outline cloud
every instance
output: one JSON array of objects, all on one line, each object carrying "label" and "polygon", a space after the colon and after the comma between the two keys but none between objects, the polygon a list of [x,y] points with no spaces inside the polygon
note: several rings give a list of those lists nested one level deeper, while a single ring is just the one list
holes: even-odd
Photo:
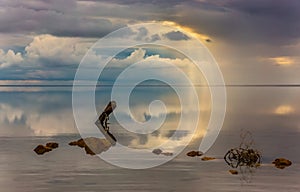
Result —
[{"label": "cloud", "polygon": [[208,34],[218,38],[226,39],[230,42],[236,41],[249,43],[252,41],[276,44],[281,43],[289,43],[299,37],[299,23],[297,19],[299,16],[299,2],[296,0],[292,0],[284,4],[279,0],[274,1],[268,0],[262,2],[258,0],[252,1],[228,0],[222,1],[217,0],[207,1],[198,1],[194,0],[184,1],[174,0],[166,2],[164,1],[146,1],[128,0],[124,1],[116,0],[112,1],[100,0],[75,1],[74,0],[59,2],[51,0],[46,2],[34,0],[26,1],[7,1],[1,0],[0,4],[2,8],[0,12],[0,32],[5,33],[50,34],[58,36],[101,37],[112,31],[117,29],[130,23],[134,23],[152,21],[173,21],[185,26],[195,29],[199,33]]},{"label": "cloud", "polygon": [[[51,35],[42,35],[34,37],[31,43],[25,48],[26,53],[26,57],[31,60],[48,60],[50,63],[52,60],[52,65],[58,66],[64,64],[78,64],[83,56],[91,45],[90,43],[83,42],[79,39],[75,38],[60,37],[56,37]],[[48,62],[40,62],[44,64]]]},{"label": "cloud", "polygon": [[169,32],[163,35],[165,37],[169,39],[170,40],[176,41],[185,40],[189,40],[190,38],[185,34],[179,31],[173,31]]},{"label": "cloud", "polygon": [[[5,51],[0,48],[0,67],[3,68],[0,72],[1,79],[69,79],[73,79],[78,65],[83,57],[94,42],[94,39],[85,39],[73,37],[58,37],[47,34],[43,35],[39,35],[34,37],[31,42],[18,52],[11,50]],[[90,57],[91,62],[95,62],[100,59],[95,55],[94,57]]]},{"label": "cloud", "polygon": [[137,30],[139,31],[137,36],[136,39],[136,40],[140,40],[147,36],[148,32],[148,30],[144,27],[142,27]]},{"label": "cloud", "polygon": [[4,50],[0,49],[0,68],[3,68],[8,67],[12,65],[16,65],[22,62],[23,61],[23,57],[22,57],[21,53],[16,53],[12,50],[8,50],[6,53]]},{"label": "cloud", "polygon": [[160,37],[158,34],[155,34],[151,36],[150,41],[150,42],[154,42],[162,39]]},{"label": "cloud", "polygon": [[257,0],[253,1],[243,1],[239,0],[227,1],[228,0],[222,1],[215,0],[211,1],[206,1],[201,3],[201,6],[195,6],[195,4],[190,2],[180,4],[173,9],[177,14],[169,19],[171,21],[175,21],[181,25],[190,27],[199,33],[208,34],[213,37],[229,43],[235,43],[240,45],[244,43],[251,44],[261,43],[259,44],[280,45],[292,43],[300,37],[298,30],[300,26],[297,20],[299,16],[299,1],[293,0],[283,4],[280,0],[273,1],[271,0],[261,1]]},{"label": "cloud", "polygon": [[269,60],[275,64],[282,66],[290,65],[295,63],[294,59],[293,59],[290,57],[276,57],[272,58],[269,58]]},{"label": "cloud", "polygon": [[[83,52],[87,46],[82,43],[85,39],[95,42],[89,38],[102,37],[112,31],[129,24],[153,21],[167,21],[175,23],[175,27],[188,31],[191,36],[195,35],[201,40],[212,39],[213,43],[207,45],[217,59],[228,83],[258,83],[297,82],[299,78],[294,69],[283,71],[290,75],[281,74],[284,72],[264,63],[287,63],[278,60],[279,57],[287,57],[293,59],[295,64],[299,61],[295,58],[298,54],[299,46],[291,47],[299,42],[300,34],[298,18],[300,17],[299,4],[298,0],[292,0],[283,4],[278,0],[253,1],[227,0],[198,1],[194,0],[184,1],[175,0],[166,2],[160,1],[115,0],[111,1],[101,0],[78,1],[74,0],[59,2],[53,0],[45,1],[30,0],[21,2],[16,0],[9,1],[5,0],[0,0],[0,28],[1,36],[0,45],[3,52],[1,57],[10,50],[15,54],[15,58],[23,57],[23,62],[7,62],[7,58],[1,60],[3,70],[0,73],[1,79],[19,79],[22,75],[35,79],[40,79],[49,77],[53,79],[73,79],[75,72],[75,66],[79,63],[81,51]],[[186,39],[185,35],[180,35],[176,30],[164,36],[160,34],[151,34],[143,29],[134,32],[136,37],[141,39],[145,38],[149,43],[154,42],[162,38],[166,38],[175,40]],[[26,51],[22,50],[25,46],[31,54],[31,60],[27,61]],[[51,44],[51,41],[66,43],[64,44]],[[34,54],[40,54],[44,57],[34,58]],[[274,58],[274,60],[261,60],[261,58]],[[42,46],[41,42],[48,46],[48,50]],[[269,76],[265,76],[266,72],[274,74]],[[73,51],[71,43],[76,44]],[[287,65],[292,68],[297,65]],[[100,59],[95,57],[94,61]],[[79,37],[75,40],[71,38]],[[34,42],[29,42],[31,38]]]},{"label": "cloud", "polygon": [[43,2],[34,0],[24,2],[16,1],[0,1],[0,33],[6,33],[39,34],[51,34],[57,36],[65,36],[74,37],[78,36],[83,37],[102,37],[110,32],[115,30],[125,25],[119,22],[115,23],[111,22],[109,18],[102,18],[84,17],[85,13],[81,13],[77,8],[77,2],[73,0],[69,1],[59,2],[51,0],[52,1]]}]

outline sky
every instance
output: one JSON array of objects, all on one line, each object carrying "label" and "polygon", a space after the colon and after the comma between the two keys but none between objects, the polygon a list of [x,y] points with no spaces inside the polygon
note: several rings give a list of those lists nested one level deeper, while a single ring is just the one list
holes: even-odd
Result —
[{"label": "sky", "polygon": [[222,71],[226,84],[299,84],[299,73],[300,23],[298,19],[300,15],[300,2],[296,0],[255,0],[251,1],[243,0],[189,0],[185,1],[173,0],[166,1],[148,0],[113,0],[109,1],[99,0],[68,0],[64,1],[52,0],[43,1],[35,0],[20,1],[16,0],[0,0],[0,80],[40,80],[44,81],[65,80],[72,81],[78,65],[89,48],[99,39],[116,30],[129,25],[152,22],[169,23],[197,36],[210,51],[217,61]]}]

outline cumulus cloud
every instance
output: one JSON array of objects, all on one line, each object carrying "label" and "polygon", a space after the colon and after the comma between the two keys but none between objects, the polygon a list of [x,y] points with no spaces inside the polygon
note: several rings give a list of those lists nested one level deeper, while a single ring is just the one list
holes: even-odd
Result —
[{"label": "cumulus cloud", "polygon": [[87,43],[77,38],[57,37],[50,35],[42,35],[34,37],[31,43],[25,48],[26,54],[27,59],[40,60],[45,60],[52,61],[51,65],[72,64],[78,64],[83,56],[87,51],[91,43]]},{"label": "cumulus cloud", "polygon": [[[0,73],[1,79],[69,79],[73,79],[76,69],[82,58],[86,53],[95,40],[89,39],[84,39],[73,37],[58,37],[47,34],[43,35],[39,35],[34,37],[30,43],[23,48],[23,50],[15,51],[10,49],[7,51],[0,49],[0,68],[4,68]],[[100,59],[97,56],[89,58],[94,62]]]},{"label": "cumulus cloud", "polygon": [[23,61],[23,57],[20,52],[16,53],[12,50],[8,50],[6,53],[4,50],[0,49],[0,68],[3,68],[8,67],[12,65],[16,65],[22,62]]}]

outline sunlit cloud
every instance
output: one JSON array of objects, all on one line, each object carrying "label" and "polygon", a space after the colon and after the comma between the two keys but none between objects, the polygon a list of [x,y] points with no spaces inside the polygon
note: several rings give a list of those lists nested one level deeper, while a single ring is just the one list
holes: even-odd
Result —
[{"label": "sunlit cloud", "polygon": [[274,111],[274,114],[279,115],[287,115],[295,112],[295,110],[292,106],[288,105],[282,105],[278,106]]},{"label": "sunlit cloud", "polygon": [[175,22],[171,21],[163,21],[163,24],[166,25],[174,27],[185,32],[194,37],[199,39],[200,40],[206,41],[206,40],[210,39],[210,37],[204,34],[202,34],[195,32],[195,30],[190,27],[184,26],[181,25]]},{"label": "sunlit cloud", "polygon": [[269,58],[270,61],[277,65],[283,66],[290,65],[294,64],[295,62],[293,58],[289,57],[272,57],[274,58]]}]

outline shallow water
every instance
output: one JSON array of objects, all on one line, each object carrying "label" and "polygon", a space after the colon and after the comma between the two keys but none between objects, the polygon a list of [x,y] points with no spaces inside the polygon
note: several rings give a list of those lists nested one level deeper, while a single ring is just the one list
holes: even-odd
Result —
[{"label": "shallow water", "polygon": [[[96,156],[90,156],[85,154],[83,150],[77,147],[73,147],[66,145],[69,141],[77,139],[80,136],[58,136],[54,137],[38,137],[16,138],[1,138],[0,165],[1,174],[0,179],[1,191],[299,191],[299,176],[300,167],[297,161],[290,167],[283,170],[276,169],[273,166],[264,164],[259,169],[254,169],[252,174],[239,175],[233,176],[228,173],[229,168],[222,159],[209,162],[202,162],[200,159],[187,157],[183,155],[164,165],[154,168],[143,170],[132,170],[119,168],[109,165]],[[42,156],[36,155],[32,150],[37,145],[49,141],[55,141],[60,143],[60,147]]]},{"label": "shallow water", "polygon": [[[203,162],[198,158],[192,158],[185,156],[186,151],[198,149],[199,142],[193,142],[177,157],[171,161],[158,167],[144,170],[133,170],[120,168],[110,165],[96,156],[86,155],[81,148],[68,146],[69,142],[80,138],[74,125],[72,110],[70,89],[66,88],[57,89],[57,88],[34,90],[2,90],[0,97],[0,126],[1,133],[0,148],[0,181],[1,191],[7,192],[16,191],[215,191],[300,191],[300,154],[298,148],[300,141],[300,122],[299,113],[300,105],[298,101],[300,94],[300,88],[264,88],[260,87],[244,88],[230,87],[228,91],[228,107],[224,125],[216,142],[206,155],[220,158],[210,162]],[[254,141],[254,147],[260,150],[263,155],[263,165],[251,173],[235,175],[228,174],[229,167],[222,159],[227,150],[240,144],[240,129],[251,131]],[[32,150],[39,144],[44,144],[50,141],[59,142],[60,147],[42,156],[36,155]],[[293,165],[283,170],[276,169],[269,163],[277,157],[285,157],[293,161]],[[116,133],[123,143],[128,144],[131,137],[121,139],[122,135]],[[150,142],[149,138],[145,140],[138,140],[142,144]]]}]

